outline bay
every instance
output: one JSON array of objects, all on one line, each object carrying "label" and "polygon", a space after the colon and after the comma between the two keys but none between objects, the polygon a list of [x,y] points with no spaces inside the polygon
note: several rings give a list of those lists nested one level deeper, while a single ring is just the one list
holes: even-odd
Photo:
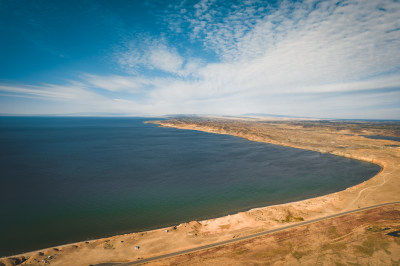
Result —
[{"label": "bay", "polygon": [[0,256],[9,255],[66,243],[158,228],[195,220],[217,217],[258,207],[304,199],[339,191],[367,180],[380,171],[379,166],[360,161],[315,152],[248,141],[237,137],[169,128],[160,128],[155,125],[142,123],[149,118],[51,117],[0,117],[0,124]]}]

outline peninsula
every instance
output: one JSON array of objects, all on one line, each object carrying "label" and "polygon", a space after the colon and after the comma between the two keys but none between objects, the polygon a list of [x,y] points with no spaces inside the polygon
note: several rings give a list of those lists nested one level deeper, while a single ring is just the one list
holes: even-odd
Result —
[{"label": "peninsula", "polygon": [[[369,162],[380,165],[382,169],[378,175],[358,185],[339,192],[323,196],[285,204],[269,206],[214,219],[185,223],[167,228],[116,236],[55,247],[0,259],[0,265],[40,265],[44,264],[57,265],[91,265],[89,264],[139,262],[144,259],[225,241],[324,217],[376,205],[400,201],[400,142],[394,140],[400,136],[400,122],[296,120],[271,120],[247,118],[179,118],[167,120],[149,121],[164,127],[172,127],[185,130],[196,130],[213,133],[231,135],[251,140],[326,153]],[[256,263],[268,261],[280,263],[312,263],[334,260],[341,263],[361,263],[370,261],[380,264],[390,264],[400,260],[400,242],[398,235],[400,228],[400,204],[393,204],[342,216],[322,221],[277,233],[199,252],[193,255],[189,254],[155,261],[156,265],[175,264],[207,264],[211,263],[244,264],[250,261]],[[382,139],[375,136],[387,136],[391,139]]]}]

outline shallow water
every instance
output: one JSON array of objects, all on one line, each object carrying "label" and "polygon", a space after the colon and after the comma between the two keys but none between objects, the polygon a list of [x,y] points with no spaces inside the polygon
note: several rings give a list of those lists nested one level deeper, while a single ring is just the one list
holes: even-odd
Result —
[{"label": "shallow water", "polygon": [[248,141],[237,137],[169,128],[160,128],[155,125],[142,123],[147,119],[137,118],[62,118],[56,117],[4,118],[0,119],[0,214],[0,255],[8,255],[55,245],[172,225],[188,221],[221,216],[258,207],[304,199],[338,191],[362,182],[379,172],[379,166],[363,162],[315,152]]},{"label": "shallow water", "polygon": [[374,139],[379,139],[388,140],[399,141],[400,143],[400,137],[387,136],[377,135],[361,135],[367,138]]}]

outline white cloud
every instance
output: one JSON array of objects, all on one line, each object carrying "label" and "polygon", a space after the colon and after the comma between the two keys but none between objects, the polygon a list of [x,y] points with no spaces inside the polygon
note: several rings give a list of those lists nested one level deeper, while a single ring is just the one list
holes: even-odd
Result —
[{"label": "white cloud", "polygon": [[[44,84],[40,85],[24,85],[20,84],[6,85],[0,85],[0,97],[29,98],[40,100],[33,102],[18,102],[14,104],[7,102],[0,108],[0,112],[5,113],[25,114],[29,113],[40,114],[59,114],[66,113],[71,114],[83,112],[99,112],[116,113],[145,114],[150,114],[154,113],[153,107],[146,101],[139,101],[117,98],[108,97],[96,92],[93,88],[94,84],[85,81],[79,82],[74,81],[67,85]],[[112,76],[110,81],[107,77],[103,77],[103,80],[110,84],[118,78]],[[109,91],[113,93],[118,93],[121,91]],[[48,106],[51,106],[51,111],[48,110]],[[93,81],[96,77],[91,77]]]},{"label": "white cloud", "polygon": [[103,76],[88,74],[86,74],[81,77],[88,85],[93,87],[102,89],[114,92],[122,91],[132,93],[138,93],[147,88],[152,83],[148,80],[143,78],[124,76],[113,75],[109,76]]},{"label": "white cloud", "polygon": [[30,85],[0,85],[0,92],[6,92],[18,95],[23,95],[38,98],[47,98],[63,100],[76,100],[84,98],[90,98],[97,97],[97,95],[81,87],[74,85],[64,85],[46,84],[36,86]]},{"label": "white cloud", "polygon": [[[391,0],[377,1],[343,1],[339,3],[329,0],[320,2],[312,1],[304,1],[300,4],[283,0],[278,8],[263,5],[258,1],[252,1],[229,9],[216,9],[212,2],[202,1],[197,4],[192,12],[189,28],[192,38],[202,41],[206,47],[215,51],[221,57],[221,62],[202,66],[195,71],[196,80],[174,80],[156,87],[148,94],[157,102],[166,102],[174,106],[181,106],[183,110],[196,110],[196,104],[209,109],[214,105],[227,108],[214,108],[220,112],[232,109],[231,104],[225,104],[236,96],[247,101],[236,102],[235,108],[238,113],[241,105],[244,109],[262,111],[273,105],[269,100],[280,95],[298,100],[289,102],[293,109],[312,110],[309,100],[294,95],[333,92],[346,92],[395,87],[400,87],[400,55],[398,51],[400,47],[400,8],[399,3]],[[361,103],[351,100],[351,106],[356,109]],[[341,99],[337,104],[344,107],[345,100]],[[192,107],[185,105],[181,101],[192,102]],[[365,96],[366,102],[371,105],[371,99]],[[299,100],[307,102],[305,106]],[[314,104],[320,108],[324,105]],[[383,97],[390,97],[385,93]],[[400,102],[396,97],[394,101]]]},{"label": "white cloud", "polygon": [[132,43],[122,50],[123,51],[116,54],[117,60],[121,67],[131,74],[137,74],[140,69],[157,70],[172,74],[176,74],[179,75],[184,72],[184,58],[179,54],[175,48],[166,45],[164,40],[144,39],[141,44]]},{"label": "white cloud", "polygon": [[[240,74],[248,77],[252,82],[256,78],[269,87],[274,86],[290,86],[290,84],[315,85],[348,82],[365,79],[399,69],[400,53],[397,52],[400,46],[400,20],[396,19],[400,16],[400,3],[391,0],[375,1],[311,1],[299,2],[281,1],[279,6],[273,7],[262,1],[245,1],[234,6],[220,5],[207,1],[200,1],[187,17],[182,18],[180,27],[184,26],[186,18],[190,23],[187,30],[194,40],[202,42],[205,47],[217,53],[222,60],[220,66],[228,69],[248,67]],[[252,74],[245,71],[252,71]],[[228,73],[227,78],[231,78]]]},{"label": "white cloud", "polygon": [[167,48],[167,47],[163,45],[158,45],[160,46],[154,47],[145,55],[148,59],[147,64],[151,67],[162,70],[163,71],[173,73],[177,73],[181,70],[183,62],[183,58],[175,51]]},{"label": "white cloud", "polygon": [[[387,88],[400,88],[400,7],[399,1],[387,0],[360,1],[356,0],[339,2],[331,0],[320,1],[308,0],[300,2],[280,1],[278,6],[271,6],[262,1],[243,1],[233,5],[219,4],[215,1],[202,0],[190,8],[181,4],[174,6],[175,14],[169,14],[174,18],[170,28],[195,42],[202,43],[205,48],[213,51],[219,56],[219,62],[208,63],[206,58],[201,59],[201,53],[183,51],[167,42],[168,34],[157,37],[146,37],[128,44],[116,54],[116,60],[128,75],[83,75],[80,82],[84,85],[66,86],[65,91],[49,85],[8,89],[0,87],[2,91],[45,97],[56,97],[74,99],[76,94],[93,93],[93,89],[100,88],[111,93],[110,99],[95,100],[113,110],[150,113],[208,113],[235,114],[257,112],[307,116],[381,118],[383,113],[389,118],[400,118],[398,113],[389,114],[389,110],[398,110],[400,105],[400,93]],[[121,93],[128,94],[128,98],[122,98]],[[84,91],[73,91],[77,88]]]}]

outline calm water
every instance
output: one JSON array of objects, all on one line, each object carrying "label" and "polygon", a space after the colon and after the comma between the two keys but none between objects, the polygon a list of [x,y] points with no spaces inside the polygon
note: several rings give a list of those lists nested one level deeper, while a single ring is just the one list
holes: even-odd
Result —
[{"label": "calm water", "polygon": [[251,208],[303,199],[341,190],[364,181],[380,171],[378,166],[362,162],[314,152],[253,142],[231,136],[167,128],[159,128],[155,125],[143,124],[144,119],[133,118],[4,118],[0,119],[0,214],[0,256],[42,248],[54,245],[177,224],[187,221],[231,214]]},{"label": "calm water", "polygon": [[361,135],[367,138],[374,139],[379,139],[388,140],[399,141],[400,143],[400,137],[387,136],[377,135]]}]

